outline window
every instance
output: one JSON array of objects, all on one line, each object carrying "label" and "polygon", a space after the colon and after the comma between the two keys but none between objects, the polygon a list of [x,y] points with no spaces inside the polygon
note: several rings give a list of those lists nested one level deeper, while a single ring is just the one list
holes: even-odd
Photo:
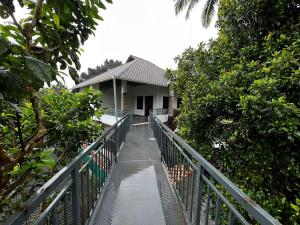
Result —
[{"label": "window", "polygon": [[168,109],[169,103],[169,97],[164,96],[163,99],[163,109]]},{"label": "window", "polygon": [[177,108],[180,108],[182,100],[181,98],[177,98]]},{"label": "window", "polygon": [[137,109],[143,109],[143,96],[137,96]]}]

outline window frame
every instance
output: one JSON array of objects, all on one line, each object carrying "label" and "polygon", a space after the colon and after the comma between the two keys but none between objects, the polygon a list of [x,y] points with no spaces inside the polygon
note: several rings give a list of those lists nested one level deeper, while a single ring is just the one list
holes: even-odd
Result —
[{"label": "window frame", "polygon": [[141,110],[145,109],[144,108],[144,97],[142,96],[137,96],[136,99],[136,109]]}]

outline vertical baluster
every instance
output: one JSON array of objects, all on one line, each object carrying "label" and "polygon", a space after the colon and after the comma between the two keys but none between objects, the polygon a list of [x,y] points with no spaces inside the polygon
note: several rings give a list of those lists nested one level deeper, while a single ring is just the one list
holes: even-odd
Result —
[{"label": "vertical baluster", "polygon": [[186,200],[185,205],[186,211],[188,211],[188,207],[189,195],[189,186],[190,180],[189,175],[190,169],[189,162],[187,162],[187,170],[186,175],[187,173],[186,181],[187,179],[186,192]]},{"label": "vertical baluster", "polygon": [[234,223],[234,218],[235,218],[233,214],[232,216],[232,212],[229,208],[228,221],[228,225],[233,225]]},{"label": "vertical baluster", "polygon": [[209,213],[210,209],[210,201],[211,195],[210,197],[210,192],[211,190],[209,185],[208,187],[207,194],[207,198],[206,213],[206,223],[204,224],[208,225],[209,215],[210,211]]},{"label": "vertical baluster", "polygon": [[89,162],[91,170],[91,209],[93,209],[94,203],[94,173],[93,162],[93,158],[94,156],[92,151],[91,161]]},{"label": "vertical baluster", "polygon": [[63,199],[63,203],[64,217],[64,225],[67,225],[68,224],[68,220],[67,215],[68,217],[67,210],[68,210],[67,205],[67,193],[65,193]]},{"label": "vertical baluster", "polygon": [[81,213],[82,216],[81,217],[84,222],[85,220],[85,206],[84,191],[84,179],[83,177],[85,172],[83,171],[86,169],[82,170],[80,175],[81,177],[81,204],[82,208]]},{"label": "vertical baluster", "polygon": [[[103,163],[102,161],[103,166],[104,174],[106,180],[107,174],[107,164],[106,157],[108,150],[107,145],[105,145],[103,151],[103,155],[102,153],[103,157],[103,161],[102,159]],[[111,141],[112,145],[116,143],[113,141]],[[112,154],[114,155],[115,158],[114,150],[113,150]],[[115,146],[111,146],[114,148],[112,149],[115,149]]]},{"label": "vertical baluster", "polygon": [[109,155],[109,157],[111,165],[113,164],[113,159],[114,161],[113,155],[111,151],[111,144],[109,139],[107,139],[105,143],[105,148]]},{"label": "vertical baluster", "polygon": [[184,204],[185,198],[187,196],[184,196],[185,192],[184,187],[185,189],[185,158],[182,154],[182,168],[183,166],[182,171],[182,177],[181,188],[182,186],[181,190],[182,198],[181,196],[183,206],[184,208]]},{"label": "vertical baluster", "polygon": [[99,186],[100,182],[100,165],[99,160],[100,150],[101,152],[100,148],[99,146],[98,151],[96,155],[96,163],[97,167],[96,182],[96,197],[97,195],[96,199],[98,199],[98,195],[100,191],[99,188],[100,184]]},{"label": "vertical baluster", "polygon": [[181,197],[182,189],[182,156],[180,151],[178,149],[179,157],[179,185],[178,190],[179,188],[179,195],[181,198],[182,201],[182,195]]},{"label": "vertical baluster", "polygon": [[51,213],[51,224],[53,225],[57,225],[57,218],[56,205],[55,205],[52,210]]},{"label": "vertical baluster", "polygon": [[180,185],[179,178],[179,169],[180,165],[179,158],[179,151],[177,147],[176,148],[176,188],[178,192],[179,195],[179,183]]},{"label": "vertical baluster", "polygon": [[168,135],[166,135],[166,161],[168,172],[170,168],[169,151],[169,142],[170,140]]},{"label": "vertical baluster", "polygon": [[80,192],[79,175],[80,177],[79,170],[79,165],[78,167],[74,167],[76,168],[72,171],[72,175],[71,173],[73,183],[72,184],[72,205],[73,223],[75,225],[80,225]]},{"label": "vertical baluster", "polygon": [[189,220],[192,221],[193,211],[194,196],[195,186],[195,181],[194,176],[195,178],[194,174],[195,172],[193,166],[192,169],[192,173],[191,177],[192,176],[191,180],[192,184],[190,185],[192,185],[191,190],[191,196],[190,209],[189,216]]},{"label": "vertical baluster", "polygon": [[176,178],[175,177],[176,172],[175,174],[176,157],[175,159],[176,155],[176,146],[175,148],[174,139],[172,142],[172,152],[173,164],[172,162],[173,170],[173,182],[174,182]]},{"label": "vertical baluster", "polygon": [[89,169],[87,164],[86,169],[86,180],[87,190],[86,188],[87,192],[87,211],[88,209],[87,214],[87,218],[89,218],[90,210],[90,186],[89,181],[90,183],[89,178]]},{"label": "vertical baluster", "polygon": [[[103,174],[102,172],[103,170],[103,153],[105,148],[105,144],[104,144],[100,152],[99,157],[99,165],[101,169],[99,179],[100,177],[99,182],[100,182],[99,187],[99,192],[101,195],[102,188],[102,184],[103,176],[102,178]],[[106,138],[105,142],[107,140]]]},{"label": "vertical baluster", "polygon": [[202,200],[203,186],[203,179],[202,177],[204,172],[204,168],[202,167],[200,163],[198,164],[200,164],[198,168],[196,182],[196,196],[195,207],[195,211],[194,216],[195,214],[195,220],[194,224],[197,225],[201,224],[200,223],[201,218]]},{"label": "vertical baluster", "polygon": [[221,199],[219,197],[218,195],[216,203],[216,210],[215,214],[216,212],[214,224],[217,225],[220,223],[220,215],[221,203]]},{"label": "vertical baluster", "polygon": [[117,131],[115,126],[114,131],[114,135],[113,133],[114,137],[114,150],[115,162],[117,160],[116,155],[117,157]]}]

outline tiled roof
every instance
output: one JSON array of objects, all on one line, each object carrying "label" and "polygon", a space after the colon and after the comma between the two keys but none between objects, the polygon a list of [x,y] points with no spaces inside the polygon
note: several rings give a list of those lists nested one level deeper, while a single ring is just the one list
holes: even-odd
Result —
[{"label": "tiled roof", "polygon": [[129,56],[128,61],[124,64],[107,71],[94,77],[84,81],[71,88],[73,89],[88,86],[110,80],[112,80],[114,76],[117,79],[131,81],[135,82],[155,85],[160,86],[168,86],[169,81],[164,77],[164,70],[150,62],[146,60],[133,56]]}]

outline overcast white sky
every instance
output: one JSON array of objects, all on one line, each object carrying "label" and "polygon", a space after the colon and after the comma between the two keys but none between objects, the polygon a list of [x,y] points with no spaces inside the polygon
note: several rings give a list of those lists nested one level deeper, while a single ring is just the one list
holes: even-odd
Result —
[{"label": "overcast white sky", "polygon": [[[203,1],[198,4],[192,12],[189,20],[185,20],[185,11],[177,16],[175,15],[174,4],[174,0],[113,0],[113,4],[106,4],[107,10],[101,11],[100,14],[104,19],[104,21],[100,21],[94,36],[90,36],[89,40],[83,45],[84,53],[81,55],[80,60],[82,65],[81,72],[87,71],[88,66],[92,68],[102,64],[106,58],[120,60],[124,63],[130,54],[143,58],[152,62],[163,69],[170,68],[175,69],[176,65],[173,58],[180,54],[189,46],[196,47],[202,41],[206,41],[217,36],[217,30],[215,26],[216,15],[212,24],[208,29],[204,29],[201,25],[201,13]],[[65,78],[68,87],[72,87],[74,83],[71,78]],[[22,18],[22,10],[19,9],[18,18]]]},{"label": "overcast white sky", "polygon": [[[88,67],[95,67],[102,64],[105,59],[116,59],[120,60],[124,63],[128,56],[132,54],[150,61],[164,69],[167,68],[177,68],[173,58],[190,46],[196,47],[200,41],[208,41],[209,39],[217,36],[217,31],[213,23],[208,29],[204,29],[201,25],[200,17],[202,8],[201,4],[197,5],[193,11],[189,20],[185,20],[185,12],[177,16],[175,15],[174,4],[173,0],[114,0],[112,4],[107,4],[107,10],[100,13],[104,20],[99,22],[99,25],[95,33],[95,37],[92,35],[83,47],[84,51],[80,58],[82,66],[81,72],[86,71]],[[72,86],[72,81],[68,81],[68,86]]]}]

